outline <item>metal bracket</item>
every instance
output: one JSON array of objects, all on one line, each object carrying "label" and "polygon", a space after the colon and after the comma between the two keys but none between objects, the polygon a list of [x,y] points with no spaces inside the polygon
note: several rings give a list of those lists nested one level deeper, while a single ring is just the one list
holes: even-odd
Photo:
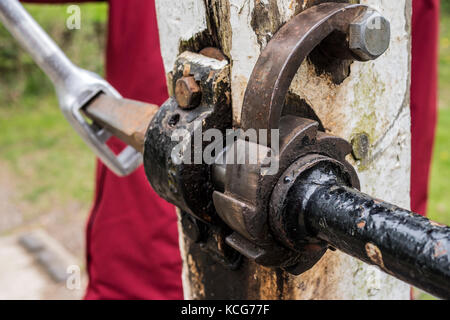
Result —
[{"label": "metal bracket", "polygon": [[[347,141],[321,131],[319,123],[287,108],[291,113],[285,112],[286,100],[289,87],[298,69],[307,56],[331,34],[336,31],[348,34],[353,21],[358,20],[374,10],[362,5],[328,3],[310,8],[287,22],[273,37],[261,54],[254,68],[245,93],[241,117],[241,126],[243,130],[254,129],[265,129],[269,135],[272,129],[279,129],[280,143],[278,159],[279,171],[272,175],[263,175],[259,167],[251,168],[247,165],[231,165],[224,168],[226,175],[222,190],[218,189],[214,194],[214,204],[220,216],[236,232],[227,239],[227,243],[246,256],[263,265],[275,267],[282,267],[291,272],[297,274],[305,271],[314,265],[326,251],[327,243],[310,241],[294,246],[285,234],[286,226],[290,223],[295,225],[296,221],[287,221],[285,217],[272,210],[271,196],[283,172],[296,160],[313,154],[320,155],[329,161],[340,163],[352,186],[359,189],[359,181],[355,171],[345,158],[351,151],[351,146]],[[348,41],[344,41],[328,49],[333,52],[338,52],[348,59],[356,59]],[[269,147],[271,140],[270,135],[266,140]],[[258,141],[250,141],[245,143],[258,143]],[[260,163],[265,163],[265,159],[260,159]]]}]

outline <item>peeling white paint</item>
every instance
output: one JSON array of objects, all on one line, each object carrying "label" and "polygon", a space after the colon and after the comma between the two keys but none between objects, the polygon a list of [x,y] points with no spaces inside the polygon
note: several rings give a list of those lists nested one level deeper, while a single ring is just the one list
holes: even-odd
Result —
[{"label": "peeling white paint", "polygon": [[233,117],[235,123],[238,124],[240,121],[240,116],[245,89],[249,78],[259,56],[260,48],[257,42],[257,38],[251,26],[251,16],[254,6],[254,2],[247,0],[230,0],[230,19],[232,31],[232,47],[230,52],[232,61],[231,79],[232,79],[231,87],[232,91]]},{"label": "peeling white paint", "polygon": [[205,4],[203,0],[179,0],[175,1],[171,0],[156,0],[155,2],[158,21],[158,26],[160,38],[161,51],[166,72],[171,71],[178,55],[180,41],[184,40],[188,40],[197,34],[203,31],[207,28]]},{"label": "peeling white paint", "polygon": [[281,21],[282,23],[286,22],[294,15],[297,4],[297,0],[278,0],[277,5],[278,3],[278,8],[280,15]]}]

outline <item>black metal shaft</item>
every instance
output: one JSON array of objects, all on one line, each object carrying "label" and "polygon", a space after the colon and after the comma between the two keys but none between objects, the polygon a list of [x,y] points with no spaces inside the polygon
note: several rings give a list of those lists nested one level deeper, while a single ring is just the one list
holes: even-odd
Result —
[{"label": "black metal shaft", "polygon": [[450,227],[442,226],[412,212],[373,198],[354,189],[345,186],[315,185],[315,190],[306,203],[302,205],[303,217],[307,230],[324,241],[350,255],[370,264],[375,264],[388,273],[402,280],[441,298],[450,299]]}]

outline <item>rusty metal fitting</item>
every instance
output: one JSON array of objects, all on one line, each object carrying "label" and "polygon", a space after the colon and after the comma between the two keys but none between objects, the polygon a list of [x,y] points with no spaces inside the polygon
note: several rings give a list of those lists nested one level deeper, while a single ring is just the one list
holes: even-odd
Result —
[{"label": "rusty metal fitting", "polygon": [[390,22],[377,11],[370,9],[350,24],[349,31],[349,46],[353,53],[357,56],[358,60],[365,61],[373,60],[379,57],[389,48],[391,32],[390,27]]},{"label": "rusty metal fitting", "polygon": [[200,104],[202,95],[200,87],[193,76],[184,76],[177,80],[175,90],[175,96],[178,104],[181,108],[185,109],[189,109],[197,107]]},{"label": "rusty metal fitting", "polygon": [[206,47],[198,53],[207,57],[215,59],[219,61],[223,61],[226,60],[226,56],[224,55],[220,49],[213,47]]}]

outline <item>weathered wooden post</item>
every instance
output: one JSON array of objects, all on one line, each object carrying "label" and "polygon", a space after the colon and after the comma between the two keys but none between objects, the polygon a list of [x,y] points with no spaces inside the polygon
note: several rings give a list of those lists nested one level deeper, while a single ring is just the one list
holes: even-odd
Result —
[{"label": "weathered wooden post", "polygon": [[[360,2],[374,7],[390,20],[392,36],[389,50],[377,60],[365,63],[356,62],[331,66],[325,66],[312,58],[301,65],[289,91],[313,107],[327,131],[353,142],[354,156],[348,159],[358,170],[362,191],[405,208],[409,207],[410,141],[409,89],[410,85],[410,31],[411,1],[405,0],[390,1],[374,0],[364,0]],[[186,299],[409,299],[410,286],[393,278],[379,270],[338,251],[330,251],[310,270],[298,276],[260,266],[246,260],[238,270],[231,270],[217,263],[184,236],[180,229],[180,242],[183,261],[183,280]],[[239,126],[244,93],[249,77],[261,51],[278,29],[295,15],[312,6],[326,1],[310,0],[156,0],[162,53],[167,73],[172,70],[177,55],[185,50],[198,51],[206,47],[218,47],[231,62],[231,79],[233,122]],[[339,2],[358,2],[354,1],[334,1]]]}]

